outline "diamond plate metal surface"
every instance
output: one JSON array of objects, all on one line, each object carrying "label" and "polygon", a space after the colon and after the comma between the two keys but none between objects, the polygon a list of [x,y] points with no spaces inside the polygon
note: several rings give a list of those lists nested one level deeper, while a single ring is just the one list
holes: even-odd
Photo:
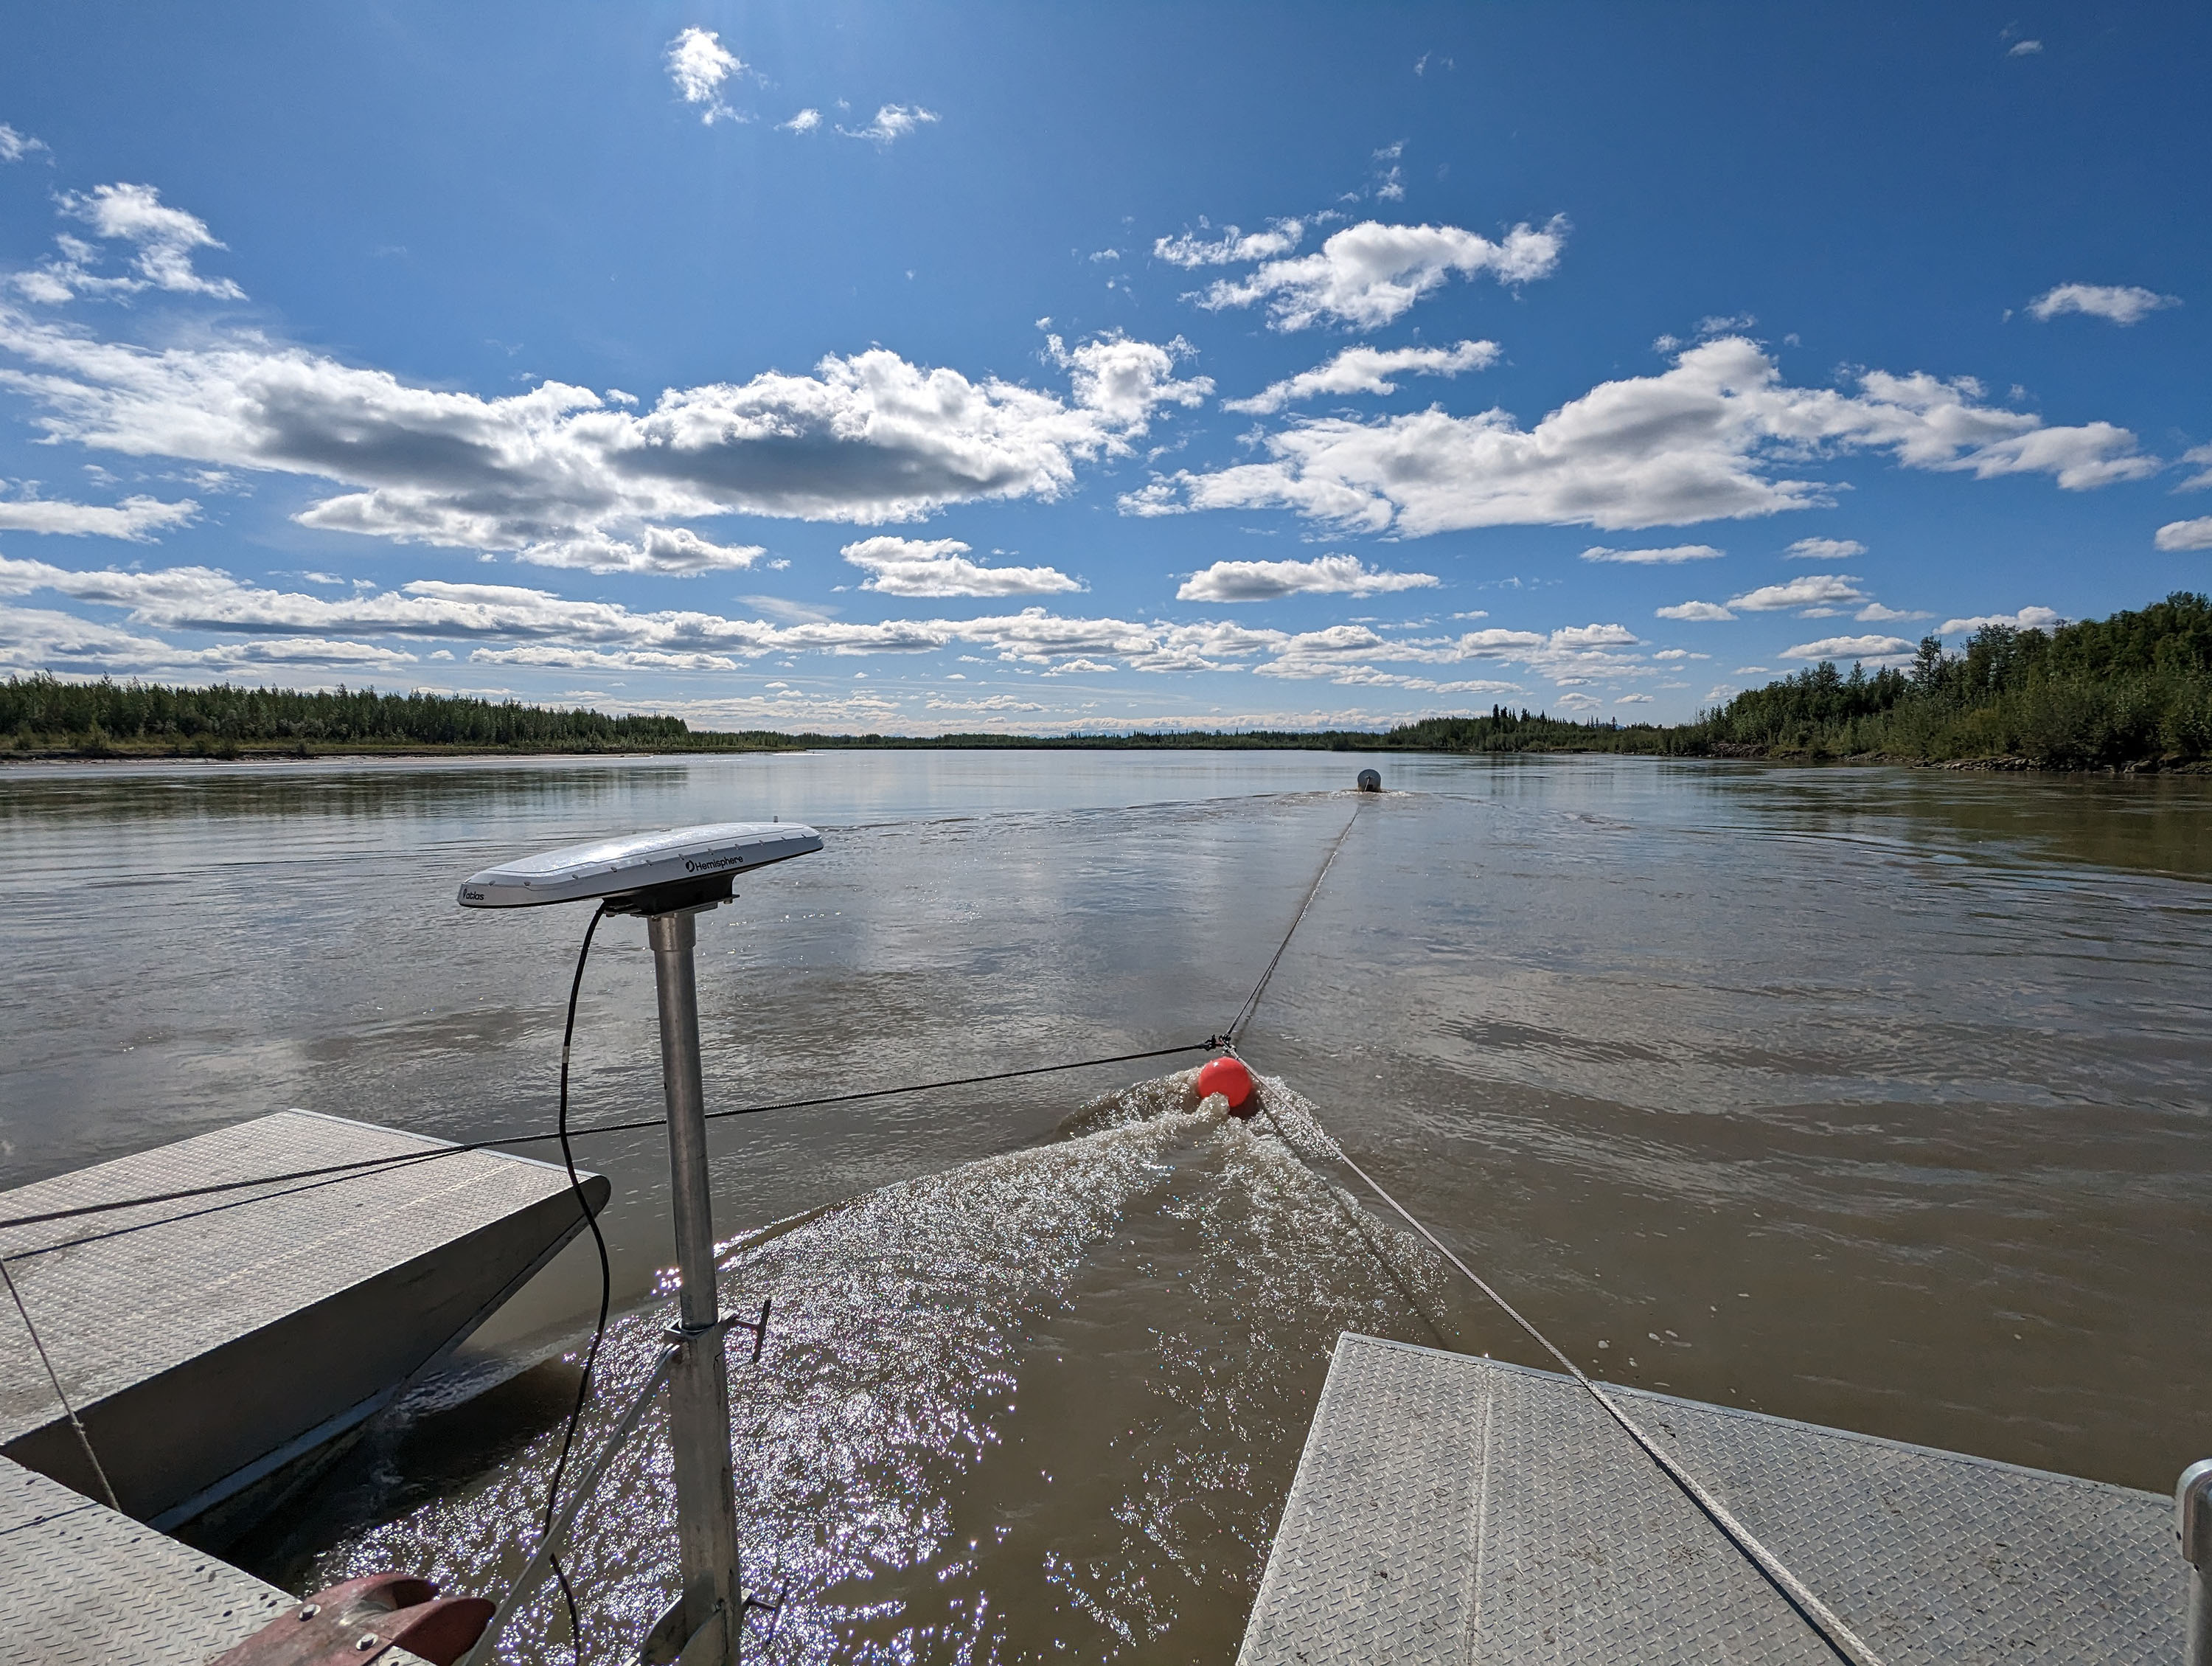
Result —
[{"label": "diamond plate metal surface", "polygon": [[[198,1666],[226,1651],[271,1620],[293,1609],[298,1598],[0,1457],[0,1659],[46,1666]],[[408,1650],[392,1649],[378,1658],[392,1666],[427,1666]]]},{"label": "diamond plate metal surface", "polygon": [[219,1654],[294,1605],[292,1596],[16,1465],[0,1458],[0,1657],[47,1666],[151,1666],[155,1663],[200,1663]]},{"label": "diamond plate metal surface", "polygon": [[[1427,1666],[1430,1662],[1832,1663],[1836,1657],[1778,1593],[1571,1378],[1346,1333],[1340,1341],[1240,1652],[1240,1666]],[[1613,1389],[1617,1399],[1889,1663],[2167,1662],[2178,1656],[2185,1589],[2163,1497],[1640,1391]]]},{"label": "diamond plate metal surface", "polygon": [[[562,1170],[501,1152],[468,1153],[319,1185],[270,1188],[0,1231],[0,1256],[13,1256],[127,1225],[252,1197],[251,1203],[10,1262],[10,1273],[70,1395],[81,1412],[106,1396],[568,1189]],[[289,1110],[1,1194],[0,1214],[15,1216],[401,1153],[438,1151],[450,1142],[304,1111]],[[53,1393],[12,1304],[0,1298],[0,1444],[47,1424],[59,1414]]]}]

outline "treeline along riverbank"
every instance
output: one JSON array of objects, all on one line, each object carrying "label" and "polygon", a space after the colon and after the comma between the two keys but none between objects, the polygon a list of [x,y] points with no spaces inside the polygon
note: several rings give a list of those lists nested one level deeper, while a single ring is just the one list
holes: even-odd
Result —
[{"label": "treeline along riverbank", "polygon": [[1687,724],[1670,726],[1578,721],[1494,706],[1487,714],[1426,719],[1385,731],[1182,732],[1047,737],[985,733],[917,737],[695,730],[676,716],[610,714],[457,696],[204,687],[14,676],[0,685],[0,757],[307,756],[369,752],[692,752],[837,748],[1286,748],[1370,751],[1602,751],[1660,755],[1842,758],[2066,769],[2191,768],[2212,763],[2212,599],[2180,591],[2146,608],[2045,630],[1985,624],[1956,653],[1929,635],[1909,666],[1841,669],[1831,661],[1741,694]]}]

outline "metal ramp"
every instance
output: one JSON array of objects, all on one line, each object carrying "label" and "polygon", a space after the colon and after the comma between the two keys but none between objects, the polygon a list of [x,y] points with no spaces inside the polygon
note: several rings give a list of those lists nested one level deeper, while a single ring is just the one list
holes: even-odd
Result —
[{"label": "metal ramp", "polygon": [[[301,1181],[0,1231],[0,1256],[125,1512],[159,1528],[197,1522],[196,1538],[217,1544],[258,1505],[445,1359],[583,1225],[564,1170],[494,1151],[458,1153],[445,1141],[295,1109],[1,1194],[0,1216],[15,1217],[393,1155],[425,1159],[323,1181]],[[93,1498],[103,1497],[14,1303],[0,1294],[0,1453]],[[607,1197],[608,1182],[594,1175],[585,1183],[596,1208]]]},{"label": "metal ramp", "polygon": [[[1245,1635],[1239,1666],[1459,1666],[1470,1663],[1835,1663],[1837,1656],[1571,1378],[1348,1333],[1340,1337]],[[2189,1572],[2175,1550],[2172,1501],[2166,1497],[1608,1384],[1608,1391],[1891,1666],[2172,1662],[2181,1654]]]}]

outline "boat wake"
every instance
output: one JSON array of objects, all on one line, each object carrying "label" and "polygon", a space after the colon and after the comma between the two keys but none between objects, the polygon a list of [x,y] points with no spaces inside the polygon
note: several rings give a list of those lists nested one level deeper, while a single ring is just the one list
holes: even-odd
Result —
[{"label": "boat wake", "polygon": [[[728,1261],[720,1282],[726,1312],[775,1302],[769,1343],[758,1367],[732,1350],[738,1509],[747,1588],[787,1599],[766,1657],[782,1661],[988,1661],[1152,1655],[1171,1633],[1178,1658],[1232,1657],[1335,1336],[1345,1329],[1431,1343],[1454,1341],[1453,1295],[1434,1252],[1365,1213],[1310,1164],[1334,1150],[1308,1105],[1278,1079],[1259,1079],[1267,1115],[1243,1122],[1198,1109],[1188,1071],[1115,1091],[1068,1119],[1057,1141],[897,1184],[831,1208]],[[498,1594],[531,1551],[558,1427],[501,1453],[442,1491],[343,1534],[301,1573],[305,1589],[387,1566],[421,1569],[451,1590]],[[583,1512],[565,1562],[579,1602],[587,1659],[625,1656],[673,1596],[675,1534],[670,1456],[656,1417]],[[645,1377],[673,1312],[666,1304],[623,1317],[611,1329],[578,1451],[595,1450]],[[549,1592],[506,1633],[507,1657],[534,1662],[567,1653],[566,1611]]]}]

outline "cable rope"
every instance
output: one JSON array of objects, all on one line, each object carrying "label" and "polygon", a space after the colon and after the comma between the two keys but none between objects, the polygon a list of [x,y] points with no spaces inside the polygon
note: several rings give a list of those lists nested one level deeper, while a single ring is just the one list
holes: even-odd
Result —
[{"label": "cable rope", "polygon": [[1304,920],[1364,805],[1364,800],[1356,803],[1351,816],[1337,836],[1294,915],[1287,931],[1234,1021],[1229,1025],[1221,1040],[1231,1049],[1255,1013],[1262,997],[1300,924]]},{"label": "cable rope", "polygon": [[[540,1131],[502,1134],[442,1146],[429,1151],[413,1151],[246,1179],[0,1219],[2,1231],[296,1182],[344,1179],[485,1150],[558,1140],[561,1134]],[[706,1112],[708,1121],[853,1103],[1173,1056],[1190,1052],[1215,1050],[1228,1039],[1224,1035],[1198,1041],[1120,1055],[1099,1056],[981,1074]],[[572,1128],[573,1138],[664,1128],[664,1116]],[[111,1237],[194,1217],[184,1215],[132,1225],[99,1237]],[[9,1253],[0,1260],[18,1261],[68,1245],[52,1245]]]},{"label": "cable rope", "polygon": [[62,1384],[20,1292],[3,1262],[0,1262],[0,1281],[3,1281],[57,1396],[76,1434],[76,1438],[112,1508],[120,1513],[120,1506],[114,1488],[98,1458],[83,1425]]},{"label": "cable rope", "polygon": [[[1880,1656],[1680,1463],[1669,1454],[1561,1349],[1353,1160],[1333,1137],[1334,1155],[1516,1325],[1544,1349],[1753,1566],[1825,1644],[1846,1666],[1884,1666]],[[1284,937],[1231,1028],[1227,1050],[1242,1060],[1237,1043],[1255,1016],[1268,984],[1317,895],[1364,805],[1358,806],[1336,838]],[[1311,1170],[1304,1153],[1263,1100],[1261,1108],[1287,1149]]]}]

